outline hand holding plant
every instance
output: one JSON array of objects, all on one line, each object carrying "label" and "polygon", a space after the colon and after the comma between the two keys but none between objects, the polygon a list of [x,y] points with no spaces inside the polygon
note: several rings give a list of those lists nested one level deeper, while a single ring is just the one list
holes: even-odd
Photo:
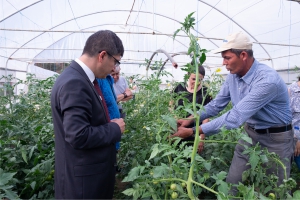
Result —
[{"label": "hand holding plant", "polygon": [[192,136],[193,132],[194,131],[190,128],[186,128],[182,126],[180,126],[179,128],[178,126],[177,132],[170,136],[170,138],[177,137],[179,137],[183,139],[187,138],[191,136]]}]

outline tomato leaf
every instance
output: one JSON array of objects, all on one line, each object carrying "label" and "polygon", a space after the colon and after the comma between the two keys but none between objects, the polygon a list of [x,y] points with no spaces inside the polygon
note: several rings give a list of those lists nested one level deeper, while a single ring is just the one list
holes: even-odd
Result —
[{"label": "tomato leaf", "polygon": [[123,179],[123,182],[129,182],[135,180],[137,178],[138,178],[140,170],[139,167],[133,167],[135,168],[131,169],[128,175],[128,176]]},{"label": "tomato leaf", "polygon": [[263,200],[269,200],[271,199],[266,197],[261,193],[259,193],[259,195],[258,199]]},{"label": "tomato leaf", "polygon": [[132,196],[135,190],[132,188],[128,188],[130,189],[127,189],[124,191],[122,193],[128,196]]},{"label": "tomato leaf", "polygon": [[173,40],[174,40],[176,36],[181,29],[177,29],[174,33],[173,36]]},{"label": "tomato leaf", "polygon": [[152,159],[153,158],[160,152],[158,148],[158,145],[160,144],[155,144],[152,149],[153,149],[149,159],[148,160]]},{"label": "tomato leaf", "polygon": [[260,155],[260,159],[261,159],[263,163],[267,163],[269,160],[267,156],[265,155]]},{"label": "tomato leaf", "polygon": [[244,134],[243,133],[241,139],[242,139],[250,144],[252,144],[252,140],[248,135]]},{"label": "tomato leaf", "polygon": [[178,152],[176,150],[173,150],[166,152],[160,157],[162,157],[172,154],[176,154]]},{"label": "tomato leaf", "polygon": [[293,199],[300,199],[300,190],[298,190],[294,192],[293,195]]},{"label": "tomato leaf", "polygon": [[217,175],[217,177],[219,180],[223,180],[227,175],[227,173],[223,171],[219,172]]},{"label": "tomato leaf", "polygon": [[204,53],[202,53],[200,59],[200,63],[203,64],[205,62],[206,58],[206,54]]},{"label": "tomato leaf", "polygon": [[264,194],[267,194],[270,190],[271,192],[272,186],[267,186],[264,190]]},{"label": "tomato leaf", "polygon": [[246,199],[255,199],[254,190],[254,186],[253,184],[251,188],[246,195],[243,197]]},{"label": "tomato leaf", "polygon": [[163,164],[160,166],[155,167],[153,171],[154,173],[153,178],[157,178],[161,177],[165,174],[168,174],[168,168],[169,170],[168,166],[167,166],[164,164]]},{"label": "tomato leaf", "polygon": [[33,190],[35,189],[36,181],[33,181],[30,185]]},{"label": "tomato leaf", "polygon": [[259,157],[255,152],[251,152],[250,156],[249,161],[250,164],[252,169],[255,169],[259,161]]},{"label": "tomato leaf", "polygon": [[194,115],[194,111],[190,110],[192,109],[185,108],[184,110],[188,112],[189,114]]},{"label": "tomato leaf", "polygon": [[177,123],[176,119],[167,115],[162,115],[161,117],[166,121],[167,121],[171,128],[175,131],[177,130]]},{"label": "tomato leaf", "polygon": [[220,191],[217,195],[217,199],[220,200],[227,200],[230,198],[226,197],[226,195],[221,192]]},{"label": "tomato leaf", "polygon": [[220,181],[220,185],[218,186],[218,190],[222,192],[226,195],[228,195],[229,188],[227,183],[223,181]]},{"label": "tomato leaf", "polygon": [[210,171],[211,167],[211,163],[207,162],[203,164],[205,165],[203,166],[207,169],[206,170]]},{"label": "tomato leaf", "polygon": [[29,161],[31,158],[33,153],[36,148],[36,145],[32,147],[29,154]]},{"label": "tomato leaf", "polygon": [[21,149],[21,154],[24,161],[28,164],[27,159],[26,151],[23,149]]},{"label": "tomato leaf", "polygon": [[4,173],[3,169],[0,168],[0,186],[7,184],[12,178],[16,173]]},{"label": "tomato leaf", "polygon": [[[17,194],[14,192],[13,191],[4,189],[5,195],[6,193],[5,197],[6,197],[9,199],[19,199]],[[7,198],[3,198],[5,199]]]}]

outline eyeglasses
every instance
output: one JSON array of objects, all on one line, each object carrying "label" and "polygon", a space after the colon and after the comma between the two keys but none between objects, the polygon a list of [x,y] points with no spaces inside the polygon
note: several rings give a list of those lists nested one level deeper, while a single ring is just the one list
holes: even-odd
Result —
[{"label": "eyeglasses", "polygon": [[[107,54],[115,60],[115,67],[117,67],[121,64],[119,60],[116,59],[116,58],[106,51],[105,51]],[[101,51],[97,52],[99,53],[103,52]]]},{"label": "eyeglasses", "polygon": [[116,59],[116,58],[106,51],[107,54],[112,57],[115,61],[115,67],[118,67],[121,63],[120,64],[119,60]]}]

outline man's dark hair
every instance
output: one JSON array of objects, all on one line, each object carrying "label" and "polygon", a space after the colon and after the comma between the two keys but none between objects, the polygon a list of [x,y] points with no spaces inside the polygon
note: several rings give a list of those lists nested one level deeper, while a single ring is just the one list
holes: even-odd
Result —
[{"label": "man's dark hair", "polygon": [[103,51],[107,51],[109,54],[114,55],[119,55],[123,56],[124,52],[124,48],[122,42],[118,36],[113,32],[109,30],[102,30],[93,34],[87,39],[82,55],[85,54],[90,55],[88,56],[92,57],[96,55],[100,52]]},{"label": "man's dark hair", "polygon": [[251,49],[230,49],[229,51],[233,53],[237,56],[239,57],[239,55],[243,52],[241,51],[245,51],[249,56],[249,57],[253,57],[253,50]]}]

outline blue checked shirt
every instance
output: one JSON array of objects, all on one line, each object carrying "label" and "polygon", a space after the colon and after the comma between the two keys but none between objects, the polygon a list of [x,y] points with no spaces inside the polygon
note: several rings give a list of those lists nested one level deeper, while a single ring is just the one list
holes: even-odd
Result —
[{"label": "blue checked shirt", "polygon": [[201,121],[207,118],[215,116],[226,107],[229,102],[232,101],[233,108],[221,116],[205,124],[201,125],[202,130],[206,136],[212,135],[218,133],[223,126],[227,129],[239,128],[245,122],[256,129],[262,129],[290,124],[292,119],[292,114],[289,105],[289,99],[287,86],[275,70],[255,60],[248,72],[242,77],[235,74],[229,74],[226,79],[226,80],[216,98],[204,107],[205,111],[199,111]]}]

